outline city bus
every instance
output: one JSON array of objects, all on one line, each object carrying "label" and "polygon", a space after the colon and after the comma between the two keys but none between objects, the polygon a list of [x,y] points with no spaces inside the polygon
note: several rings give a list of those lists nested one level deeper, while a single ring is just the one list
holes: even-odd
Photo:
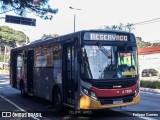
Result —
[{"label": "city bus", "polygon": [[31,44],[17,48],[11,49],[10,60],[10,83],[12,87],[20,90],[22,96],[30,95],[50,101],[54,104],[57,109],[67,106],[71,107],[77,110],[90,109],[102,109],[134,105],[140,103],[140,84],[138,72],[137,47],[136,40],[134,34],[129,32],[119,31],[91,30],[85,30],[61,36],[39,40],[31,43]]}]

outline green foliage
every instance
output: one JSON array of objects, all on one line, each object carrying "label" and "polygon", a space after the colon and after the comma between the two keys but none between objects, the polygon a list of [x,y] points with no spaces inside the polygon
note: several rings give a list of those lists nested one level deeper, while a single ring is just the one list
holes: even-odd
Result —
[{"label": "green foliage", "polygon": [[41,39],[34,41],[31,43],[39,42],[43,40],[45,40],[49,38],[52,38],[60,36],[57,34],[48,34],[50,35],[43,34],[43,37],[42,35]]},{"label": "green foliage", "polygon": [[49,0],[0,0],[0,14],[5,13],[10,11],[14,11],[17,14],[21,16],[25,16],[28,14],[26,13],[31,13],[31,12],[37,16],[41,17],[43,19],[49,19],[51,20],[53,16],[50,14],[56,14],[58,11],[58,9],[53,9],[49,4]]},{"label": "green foliage", "polygon": [[3,62],[4,60],[4,55],[1,55],[0,53],[0,62]]},{"label": "green foliage", "polygon": [[56,34],[48,34],[50,35],[42,34],[44,35],[40,38],[44,39],[42,38],[53,37],[58,37],[60,35]]},{"label": "green foliage", "polygon": [[5,59],[5,62],[9,62],[9,55],[4,55],[0,54],[0,62],[4,62]]},{"label": "green foliage", "polygon": [[156,80],[158,81],[148,81],[145,80],[141,81],[141,87],[152,88],[156,89],[160,89],[160,81]]},{"label": "green foliage", "polygon": [[3,42],[7,42],[12,41],[15,36],[14,37],[15,33],[14,32],[16,31],[11,28],[7,26],[0,26],[0,33],[1,39]]},{"label": "green foliage", "polygon": [[156,42],[158,43],[153,43],[153,46],[160,46],[160,42]]},{"label": "green foliage", "polygon": [[142,41],[141,37],[136,37],[137,44],[139,48],[145,48],[151,46],[153,45],[149,42],[146,42]]},{"label": "green foliage", "polygon": [[[101,26],[101,29],[106,30],[115,30],[126,31],[130,32],[134,29],[133,24],[129,23],[126,24],[128,25],[124,25],[123,23],[118,24],[120,25],[105,26],[102,28]],[[155,43],[151,44],[150,42],[146,42],[142,41],[142,38],[140,37],[136,37],[136,41],[137,41],[138,48],[144,48],[154,46],[160,46],[160,42]]]},{"label": "green foliage", "polygon": [[[130,32],[134,29],[133,24],[129,23],[126,24],[128,25],[124,25],[123,23],[121,23],[118,25],[106,26],[102,29],[107,30],[115,30],[126,31]],[[137,43],[139,48],[144,48],[148,47],[152,45],[151,43],[142,41],[141,37],[136,37]]]},{"label": "green foliage", "polygon": [[23,32],[19,31],[17,31],[7,26],[0,26],[0,38],[2,42],[7,43],[14,41],[19,42],[17,43],[24,42],[25,42],[26,38],[26,36]]},{"label": "green foliage", "polygon": [[23,32],[19,31],[17,31],[7,26],[0,26],[0,45],[1,43],[0,49],[3,53],[4,51],[4,46],[7,46],[13,48],[17,46],[18,45],[25,44],[26,40],[26,36]]},{"label": "green foliage", "polygon": [[105,26],[101,29],[108,30],[117,30],[126,31],[130,32],[134,29],[133,24],[129,23],[126,24],[128,25],[124,25],[123,23],[120,23],[119,25]]},{"label": "green foliage", "polygon": [[4,55],[0,54],[0,62],[5,62],[3,61],[8,62],[9,62],[9,55]]}]

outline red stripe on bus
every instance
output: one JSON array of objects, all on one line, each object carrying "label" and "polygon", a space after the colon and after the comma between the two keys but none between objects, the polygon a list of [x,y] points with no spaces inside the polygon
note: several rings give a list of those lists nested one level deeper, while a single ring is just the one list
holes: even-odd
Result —
[{"label": "red stripe on bus", "polygon": [[97,97],[111,97],[124,96],[132,94],[134,94],[136,89],[138,85],[136,83],[134,86],[125,88],[110,89],[99,89],[95,87],[92,87],[91,90],[92,91],[96,93],[97,95]]}]

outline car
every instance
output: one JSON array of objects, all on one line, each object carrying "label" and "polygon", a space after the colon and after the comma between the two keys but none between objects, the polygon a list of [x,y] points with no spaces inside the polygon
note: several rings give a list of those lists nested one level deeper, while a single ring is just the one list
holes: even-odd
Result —
[{"label": "car", "polygon": [[142,73],[142,77],[149,77],[154,76],[158,76],[158,74],[159,74],[157,70],[150,68],[152,69],[143,69]]}]

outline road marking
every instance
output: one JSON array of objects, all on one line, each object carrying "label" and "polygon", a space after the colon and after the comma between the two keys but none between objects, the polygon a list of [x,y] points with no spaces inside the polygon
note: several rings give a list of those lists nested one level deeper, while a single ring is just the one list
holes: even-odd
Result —
[{"label": "road marking", "polygon": [[[28,113],[28,112],[17,105],[5,97],[1,95],[0,96],[0,97],[7,101],[11,104],[18,108],[19,110],[24,112]],[[35,117],[32,117],[34,119],[39,120],[41,120]]]},{"label": "road marking", "polygon": [[153,94],[155,93],[149,92],[141,91],[142,93]]},{"label": "road marking", "polygon": [[145,120],[160,120],[158,119],[157,119],[149,117],[138,117],[141,118]]},{"label": "road marking", "polygon": [[140,91],[143,93],[152,94],[156,95],[160,95],[160,93],[155,93],[144,91]]},{"label": "road marking", "polygon": [[1,84],[9,84],[9,81],[4,81],[0,83]]}]

